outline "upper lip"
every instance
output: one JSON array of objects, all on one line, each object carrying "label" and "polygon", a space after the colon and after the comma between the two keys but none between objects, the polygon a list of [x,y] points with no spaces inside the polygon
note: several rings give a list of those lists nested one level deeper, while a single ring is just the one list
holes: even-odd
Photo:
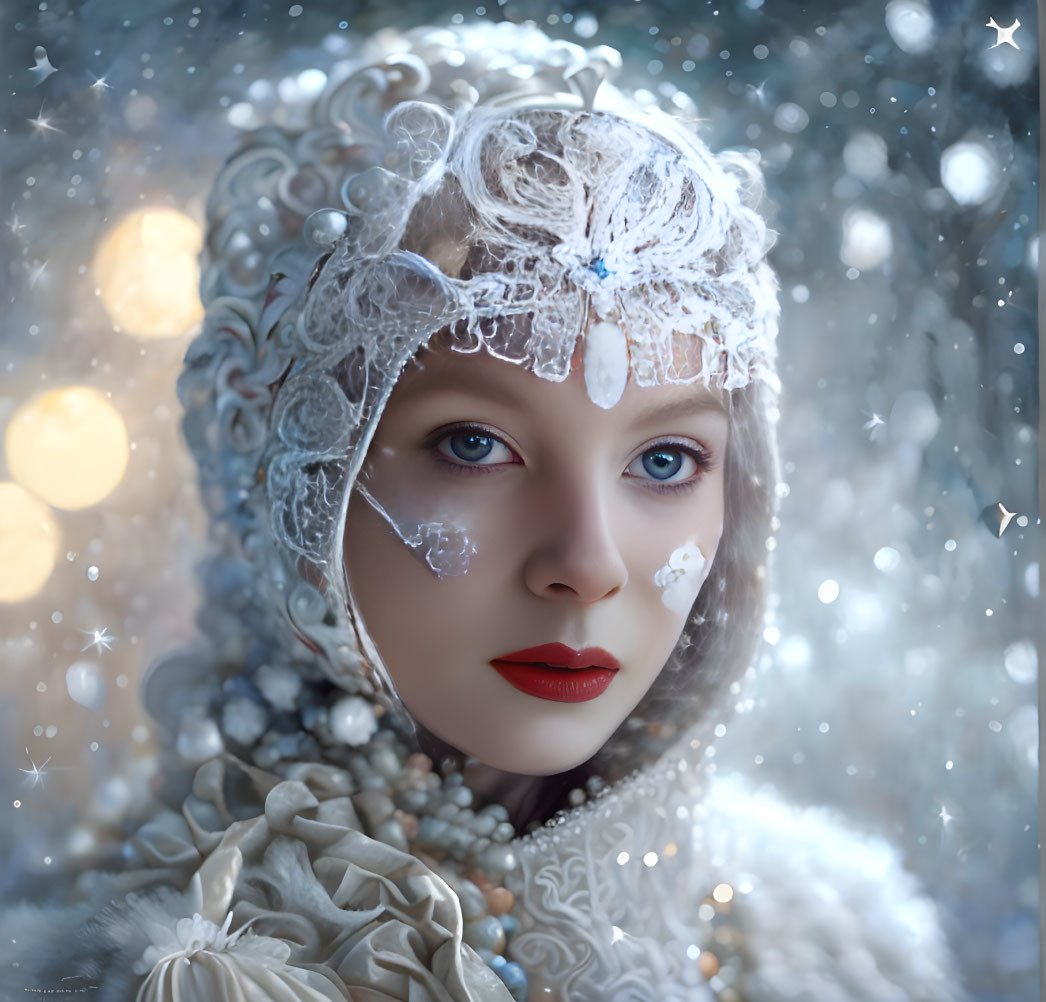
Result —
[{"label": "upper lip", "polygon": [[550,643],[524,649],[506,654],[491,660],[496,661],[509,661],[519,663],[546,664],[551,666],[577,669],[596,667],[617,671],[622,667],[617,659],[604,649],[597,647],[589,647],[577,650],[561,643]]}]

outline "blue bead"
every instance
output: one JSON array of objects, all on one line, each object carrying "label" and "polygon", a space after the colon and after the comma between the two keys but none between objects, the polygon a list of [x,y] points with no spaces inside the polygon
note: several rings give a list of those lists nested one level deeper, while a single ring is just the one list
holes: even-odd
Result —
[{"label": "blue bead", "polygon": [[502,955],[495,955],[489,963],[489,966],[496,971],[497,971],[507,966],[508,962]]},{"label": "blue bead", "polygon": [[514,962],[507,962],[504,967],[497,971],[515,1002],[525,1002],[528,990],[528,981],[525,973],[521,966]]},{"label": "blue bead", "polygon": [[507,938],[510,938],[519,931],[520,925],[518,919],[510,914],[506,914],[501,916],[500,920]]}]

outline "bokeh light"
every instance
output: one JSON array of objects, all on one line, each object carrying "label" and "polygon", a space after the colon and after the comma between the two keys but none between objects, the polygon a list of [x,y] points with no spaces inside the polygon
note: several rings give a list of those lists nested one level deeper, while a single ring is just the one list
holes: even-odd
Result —
[{"label": "bokeh light", "polygon": [[16,603],[31,598],[40,591],[51,575],[59,552],[60,540],[59,528],[49,508],[16,483],[0,483],[0,603]]},{"label": "bokeh light", "polygon": [[922,0],[892,0],[886,5],[885,22],[888,31],[894,41],[902,51],[914,54],[926,52],[931,48],[935,39],[935,27],[932,13]]},{"label": "bokeh light", "polygon": [[984,203],[992,196],[1000,181],[1000,171],[992,151],[980,142],[964,140],[954,144],[945,149],[941,157],[941,177],[943,185],[960,205],[978,205]]},{"label": "bokeh light", "polygon": [[860,131],[847,141],[843,151],[843,162],[850,174],[869,184],[876,183],[885,178],[889,173],[888,160],[888,147],[886,141],[878,134],[867,131]]},{"label": "bokeh light", "polygon": [[198,255],[202,245],[201,227],[184,213],[170,208],[152,207],[133,212],[121,219],[104,237],[96,250],[92,265],[92,276],[109,317],[119,329],[142,340],[176,337],[190,332],[202,319],[204,310],[198,294],[199,274]]},{"label": "bokeh light", "polygon": [[1023,639],[1014,642],[1007,646],[1004,653],[1004,663],[1007,674],[1016,682],[1023,685],[1031,685],[1037,681],[1038,657],[1035,645],[1029,640]]},{"label": "bokeh light", "polygon": [[831,604],[839,597],[840,589],[838,582],[833,579],[827,579],[819,585],[817,592],[818,599],[824,604]]},{"label": "bokeh light", "polygon": [[843,220],[843,235],[840,257],[845,264],[863,271],[878,267],[888,260],[893,251],[893,242],[889,223],[878,214],[867,209],[853,209],[846,213]]},{"label": "bokeh light", "polygon": [[71,386],[51,391],[24,404],[12,417],[6,429],[5,443],[8,466],[14,480],[55,507],[70,510],[86,508],[105,498],[120,482],[126,469],[129,453],[126,429],[121,414],[96,390],[83,386]]}]

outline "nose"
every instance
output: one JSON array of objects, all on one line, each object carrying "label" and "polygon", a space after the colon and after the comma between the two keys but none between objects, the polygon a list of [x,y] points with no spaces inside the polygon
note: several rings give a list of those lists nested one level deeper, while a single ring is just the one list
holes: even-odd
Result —
[{"label": "nose", "polygon": [[560,490],[543,491],[543,504],[534,512],[537,542],[524,563],[524,580],[528,589],[540,598],[564,599],[585,604],[595,603],[620,591],[628,581],[628,572],[605,498],[592,484],[560,484]]}]

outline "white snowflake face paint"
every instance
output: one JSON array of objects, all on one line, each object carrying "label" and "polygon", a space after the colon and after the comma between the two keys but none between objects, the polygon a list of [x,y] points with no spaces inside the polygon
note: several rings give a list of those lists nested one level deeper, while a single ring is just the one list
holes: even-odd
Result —
[{"label": "white snowflake face paint", "polygon": [[[353,490],[344,531],[345,567],[356,616],[401,700],[421,725],[459,750],[499,770],[534,775],[563,772],[591,757],[637,705],[662,670],[688,620],[690,609],[723,532],[724,467],[730,425],[721,394],[700,384],[643,386],[626,379],[614,404],[591,388],[604,382],[586,372],[589,356],[584,342],[576,349],[568,376],[558,384],[482,351],[467,355],[442,346],[425,351],[399,378],[369,447],[362,480],[367,494]],[[437,574],[422,553],[418,514],[437,513],[442,524],[464,526],[470,553],[467,574]],[[502,669],[536,648],[543,648],[538,668]]]},{"label": "white snowflake face paint", "polygon": [[438,577],[467,573],[470,559],[476,548],[469,540],[466,528],[459,524],[452,524],[442,520],[420,520],[410,517],[395,516],[388,511],[385,505],[378,501],[362,483],[356,483],[355,489],[387,523],[403,543]]},{"label": "white snowflake face paint", "polygon": [[661,600],[666,607],[676,612],[687,612],[692,606],[707,576],[712,562],[705,557],[699,545],[693,540],[689,540],[673,551],[668,560],[654,575],[654,585],[662,590]]}]

